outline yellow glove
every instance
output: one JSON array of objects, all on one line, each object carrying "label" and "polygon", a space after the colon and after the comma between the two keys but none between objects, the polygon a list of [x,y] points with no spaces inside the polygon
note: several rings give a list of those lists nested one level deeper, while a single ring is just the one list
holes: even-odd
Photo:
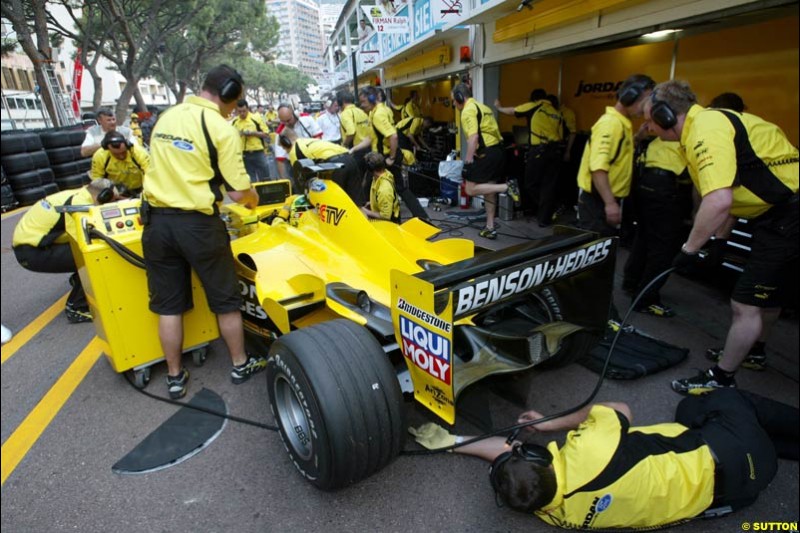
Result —
[{"label": "yellow glove", "polygon": [[452,446],[456,443],[456,437],[448,432],[443,428],[434,423],[429,422],[422,425],[417,428],[409,427],[408,432],[413,435],[419,444],[428,449],[434,449]]}]

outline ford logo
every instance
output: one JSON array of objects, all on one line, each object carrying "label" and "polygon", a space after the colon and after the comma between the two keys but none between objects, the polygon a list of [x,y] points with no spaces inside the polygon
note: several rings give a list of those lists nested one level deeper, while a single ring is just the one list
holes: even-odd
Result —
[{"label": "ford logo", "polygon": [[184,151],[192,151],[194,150],[194,146],[190,143],[186,141],[180,140],[176,140],[171,144],[177,148]]},{"label": "ford logo", "polygon": [[602,496],[596,505],[596,509],[598,513],[606,510],[610,506],[612,501],[612,496],[609,494]]}]

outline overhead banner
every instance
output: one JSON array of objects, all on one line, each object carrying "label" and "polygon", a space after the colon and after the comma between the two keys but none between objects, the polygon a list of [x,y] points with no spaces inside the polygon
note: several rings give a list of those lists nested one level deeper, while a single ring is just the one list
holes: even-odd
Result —
[{"label": "overhead banner", "polygon": [[75,57],[73,75],[71,102],[73,111],[76,118],[80,119],[81,113],[80,103],[83,67],[80,57],[81,57],[81,49],[78,49]]},{"label": "overhead banner", "polygon": [[409,33],[409,18],[407,14],[397,15],[387,12],[382,5],[374,5],[370,6],[361,6],[363,10],[375,31],[379,33]]}]

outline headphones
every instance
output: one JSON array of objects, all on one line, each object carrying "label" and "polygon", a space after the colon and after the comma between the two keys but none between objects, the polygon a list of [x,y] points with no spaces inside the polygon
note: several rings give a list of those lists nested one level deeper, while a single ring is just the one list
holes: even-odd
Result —
[{"label": "headphones", "polygon": [[101,205],[108,203],[113,201],[115,197],[115,189],[113,186],[105,188],[98,193],[97,199],[97,203]]},{"label": "headphones", "polygon": [[278,141],[281,147],[282,147],[287,150],[289,150],[292,146],[292,142],[288,136],[284,134],[280,134],[278,137]]},{"label": "headphones", "polygon": [[454,89],[453,92],[453,97],[456,102],[460,104],[464,104],[466,100],[466,99],[463,93],[458,89]]},{"label": "headphones", "polygon": [[652,105],[650,111],[651,120],[657,125],[663,129],[671,129],[677,124],[677,117],[675,112],[667,102],[663,100],[657,100],[655,91],[651,95],[651,101]]},{"label": "headphones", "polygon": [[124,143],[128,149],[132,148],[133,143],[131,142],[120,133],[119,134],[115,134],[108,137],[104,137],[101,141],[101,147],[106,150],[108,150],[110,145],[120,143]]},{"label": "headphones", "polygon": [[617,96],[620,103],[627,107],[633,105],[642,95],[644,91],[653,87],[652,83],[646,80],[644,81],[637,81],[628,85],[629,86],[623,88],[618,92]]},{"label": "headphones", "polygon": [[548,467],[552,464],[553,458],[552,454],[546,447],[535,444],[515,444],[510,451],[505,452],[496,457],[489,469],[490,482],[495,493],[499,492],[499,472],[502,466],[515,456],[522,459],[526,462],[530,462],[542,467]]},{"label": "headphones", "polygon": [[366,90],[365,91],[364,95],[365,94],[369,103],[373,105],[377,104],[377,90],[373,89],[374,88],[370,88]]},{"label": "headphones", "polygon": [[233,75],[225,79],[219,87],[218,90],[219,97],[222,102],[228,104],[238,100],[242,94],[244,85],[242,77],[237,71],[232,69],[233,71]]}]

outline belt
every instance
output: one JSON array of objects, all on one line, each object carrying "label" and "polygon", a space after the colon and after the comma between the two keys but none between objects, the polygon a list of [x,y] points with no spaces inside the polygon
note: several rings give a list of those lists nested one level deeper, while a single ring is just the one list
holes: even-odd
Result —
[{"label": "belt", "polygon": [[642,176],[648,175],[650,176],[665,177],[675,179],[676,175],[675,173],[667,170],[656,167],[645,167],[644,171],[642,172]]},{"label": "belt", "polygon": [[186,210],[174,208],[170,208],[156,207],[151,206],[149,211],[153,214],[176,215],[186,215],[199,214],[209,216],[202,213],[198,211],[192,210]]},{"label": "belt", "polygon": [[265,151],[262,149],[256,149],[254,150],[246,150],[242,153],[244,153],[244,155],[260,153],[262,153]]}]

